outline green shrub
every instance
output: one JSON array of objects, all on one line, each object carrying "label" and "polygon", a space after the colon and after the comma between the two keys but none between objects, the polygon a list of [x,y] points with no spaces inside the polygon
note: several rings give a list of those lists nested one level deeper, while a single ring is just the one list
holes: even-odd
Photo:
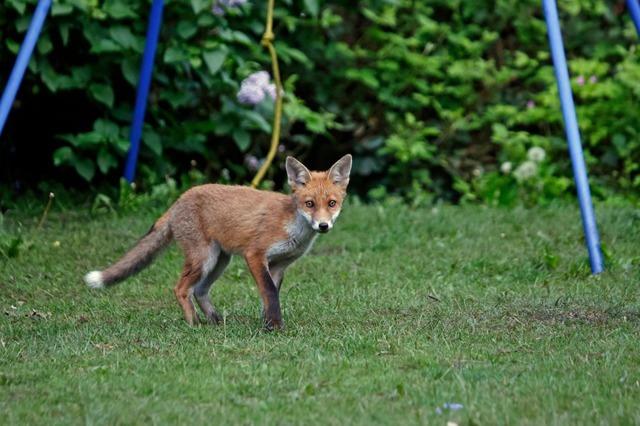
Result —
[{"label": "green shrub", "polygon": [[[267,101],[254,108],[240,105],[235,98],[241,80],[252,72],[270,68],[269,58],[259,43],[263,30],[263,8],[254,6],[229,9],[224,17],[212,14],[210,1],[169,2],[166,6],[143,135],[139,172],[142,182],[160,182],[165,175],[182,174],[189,170],[194,159],[213,179],[245,181],[250,173],[242,164],[243,154],[266,152],[271,130],[272,105]],[[54,3],[23,84],[23,90],[54,92],[63,104],[67,93],[81,91],[85,94],[84,102],[97,111],[91,120],[77,124],[70,132],[56,135],[52,142],[57,146],[52,159],[56,166],[71,166],[85,181],[99,181],[103,175],[112,181],[118,176],[129,146],[128,135],[146,28],[149,3],[120,0],[95,1],[62,0]],[[0,25],[5,28],[2,58],[13,58],[30,19],[35,1],[13,0],[0,6]],[[331,124],[332,114],[313,112],[295,97],[295,75],[288,73],[286,130],[298,123],[310,133],[325,131]],[[284,66],[294,61],[312,65],[302,52],[279,41],[280,53]],[[285,15],[285,7],[277,13],[277,20]]]},{"label": "green shrub", "polygon": [[[307,0],[276,0],[275,28],[286,93],[281,155],[292,153],[320,168],[345,151],[355,153],[353,189],[374,198],[396,194],[417,204],[435,199],[476,200],[502,205],[543,203],[574,192],[552,65],[549,58],[546,29],[539,0],[457,1],[370,0],[358,2]],[[255,107],[242,106],[235,97],[242,79],[256,70],[270,70],[270,59],[259,43],[264,27],[265,4],[256,1],[227,11],[224,16],[213,15],[210,0],[167,2],[144,131],[138,177],[142,186],[164,182],[169,175],[182,182],[195,167],[212,181],[247,182],[253,172],[244,160],[263,158],[269,146],[272,106],[268,100]],[[91,183],[116,182],[124,162],[138,70],[143,48],[149,2],[60,0],[54,4],[21,90],[51,95],[63,105],[74,93],[88,113],[46,143],[55,148],[48,162],[72,170]],[[602,198],[621,195],[637,199],[640,182],[640,126],[636,107],[640,98],[638,38],[622,2],[606,3],[587,0],[560,1],[560,12],[581,131],[594,194]],[[30,19],[35,1],[11,0],[0,5],[0,70],[9,69]],[[517,175],[532,147],[544,149],[545,157],[530,174]],[[269,175],[279,186],[283,181],[281,168],[273,167]],[[7,144],[12,145],[29,139],[29,128]],[[41,111],[25,103],[20,108]]]},{"label": "green shrub", "polygon": [[[549,58],[546,28],[539,1],[503,1],[492,2],[408,1],[389,2],[362,9],[356,19],[364,20],[365,28],[354,43],[337,49],[357,67],[339,69],[351,86],[342,90],[363,103],[352,103],[347,111],[356,111],[354,121],[362,124],[361,137],[385,141],[369,155],[384,158],[378,169],[384,175],[379,182],[390,191],[397,191],[413,197],[421,190],[455,200],[459,197],[509,205],[521,200],[531,203],[546,202],[555,197],[573,193],[572,180],[553,69]],[[617,4],[609,6],[589,0],[560,3],[564,31],[586,156],[596,195],[605,196],[614,190],[636,195],[640,186],[640,125],[635,108],[640,94],[637,38],[628,15]],[[526,160],[526,152],[533,147],[545,149],[546,161],[525,179],[499,171],[502,164],[510,162],[514,170]],[[352,22],[351,27],[360,27],[362,23]]]}]

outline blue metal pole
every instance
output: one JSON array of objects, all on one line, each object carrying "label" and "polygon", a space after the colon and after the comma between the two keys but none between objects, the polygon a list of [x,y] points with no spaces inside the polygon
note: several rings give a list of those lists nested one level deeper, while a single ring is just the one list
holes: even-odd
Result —
[{"label": "blue metal pole", "polygon": [[52,0],[39,0],[38,4],[22,45],[20,49],[15,63],[0,101],[0,135],[1,135],[10,110],[22,80],[25,71],[47,15],[52,2]]},{"label": "blue metal pole", "polygon": [[163,0],[153,0],[148,26],[146,41],[138,86],[135,106],[130,135],[130,141],[131,143],[124,172],[124,176],[129,183],[134,180],[141,136],[148,95],[153,68],[153,63],[159,35],[162,20]]},{"label": "blue metal pole", "polygon": [[627,5],[630,13],[638,34],[640,37],[640,1],[636,0],[627,0]]},{"label": "blue metal pole", "polygon": [[585,164],[583,154],[575,109],[572,94],[555,0],[542,0],[544,12],[548,30],[548,34],[561,103],[562,112],[565,124],[565,128],[577,191],[582,218],[587,247],[589,254],[591,270],[594,275],[603,271],[603,261],[600,246],[598,232],[593,209]]}]

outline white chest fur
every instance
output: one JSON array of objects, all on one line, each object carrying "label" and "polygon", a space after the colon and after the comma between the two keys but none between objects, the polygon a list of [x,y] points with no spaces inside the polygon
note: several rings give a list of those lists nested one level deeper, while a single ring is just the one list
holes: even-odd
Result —
[{"label": "white chest fur", "polygon": [[267,259],[271,262],[285,261],[289,262],[293,261],[306,253],[311,247],[316,238],[317,234],[312,228],[306,218],[302,214],[298,213],[294,221],[288,224],[286,228],[288,235],[286,240],[279,241],[271,246],[267,252]]}]

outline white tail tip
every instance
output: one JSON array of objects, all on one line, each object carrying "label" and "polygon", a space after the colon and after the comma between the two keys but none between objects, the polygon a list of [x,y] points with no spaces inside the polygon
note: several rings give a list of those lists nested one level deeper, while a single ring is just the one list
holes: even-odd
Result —
[{"label": "white tail tip", "polygon": [[102,272],[98,271],[92,271],[85,275],[84,280],[89,287],[92,288],[97,289],[104,288],[104,284],[102,274]]}]

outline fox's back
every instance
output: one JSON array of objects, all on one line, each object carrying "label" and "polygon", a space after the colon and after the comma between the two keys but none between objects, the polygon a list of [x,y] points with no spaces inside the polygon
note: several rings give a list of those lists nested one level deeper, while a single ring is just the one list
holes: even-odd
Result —
[{"label": "fox's back", "polygon": [[227,252],[244,252],[253,247],[268,246],[276,242],[287,238],[286,226],[295,219],[296,207],[291,197],[280,193],[258,190],[249,187],[214,184],[207,184],[192,188],[183,194],[172,208],[173,221],[191,221],[191,224],[175,224],[181,228],[186,227],[203,236],[210,242],[217,241]]}]

